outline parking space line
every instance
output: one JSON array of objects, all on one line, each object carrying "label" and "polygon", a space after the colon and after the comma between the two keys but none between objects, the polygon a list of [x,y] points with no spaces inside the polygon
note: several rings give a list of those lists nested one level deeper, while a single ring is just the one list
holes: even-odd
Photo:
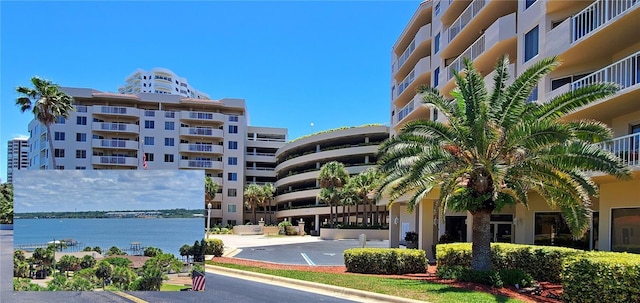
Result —
[{"label": "parking space line", "polygon": [[313,266],[317,265],[304,253],[301,253],[302,256],[309,265]]},{"label": "parking space line", "polygon": [[149,303],[146,301],[129,294],[119,291],[114,291],[113,293],[117,295],[127,299],[133,302],[138,303]]}]

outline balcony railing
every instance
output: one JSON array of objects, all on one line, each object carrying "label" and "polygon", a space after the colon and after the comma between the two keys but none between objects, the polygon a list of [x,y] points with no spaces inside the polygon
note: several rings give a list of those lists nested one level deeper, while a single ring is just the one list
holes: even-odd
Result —
[{"label": "balcony railing", "polygon": [[398,113],[398,118],[397,122],[401,121],[404,118],[410,114],[414,109],[414,104],[413,100],[410,102],[401,109]]},{"label": "balcony railing", "polygon": [[612,19],[620,15],[631,8],[637,5],[640,1],[636,0],[598,0],[571,18],[571,41],[572,43],[578,40],[606,24]]},{"label": "balcony railing", "polygon": [[613,139],[614,140],[609,141],[598,144],[599,147],[612,153],[622,159],[624,163],[630,166],[640,166],[640,160],[639,156],[640,152],[640,133],[636,133]]},{"label": "balcony railing", "polygon": [[396,97],[400,95],[415,79],[415,70],[416,69],[412,70],[398,86],[398,92],[396,96]]},{"label": "balcony railing", "polygon": [[575,89],[592,84],[604,82],[610,82],[618,84],[622,90],[623,89],[640,83],[640,51],[639,51],[621,60],[595,72],[576,81],[572,82],[571,89]]},{"label": "balcony railing", "polygon": [[127,114],[127,107],[123,107],[107,106],[101,106],[100,111],[101,113],[112,114]]},{"label": "balcony railing", "polygon": [[117,123],[101,123],[100,125],[100,129],[102,130],[125,131],[127,128],[127,124]]},{"label": "balcony railing", "polygon": [[99,146],[104,147],[124,148],[127,146],[127,142],[131,142],[130,141],[120,140],[115,140],[101,139],[103,140],[99,140]]},{"label": "balcony railing", "polygon": [[248,167],[245,169],[255,171],[272,171],[276,170],[274,168],[264,167]]},{"label": "balcony railing", "polygon": [[488,0],[474,0],[462,13],[452,24],[448,29],[449,41],[450,43],[454,39],[457,34],[461,32],[464,27],[476,16],[485,5]]},{"label": "balcony railing", "polygon": [[474,60],[481,54],[486,50],[485,40],[485,35],[483,35],[477,40],[459,56],[447,67],[448,73],[447,81],[455,77],[452,70],[461,71],[464,67],[463,62],[463,58],[466,57],[472,60]]},{"label": "balcony railing", "polygon": [[137,161],[137,158],[133,157],[117,156],[99,156],[97,161],[101,164],[111,164],[130,165],[136,165]]},{"label": "balcony railing", "polygon": [[212,136],[213,134],[213,128],[196,128],[190,127],[192,128],[187,128],[187,134],[192,135],[197,135]]},{"label": "balcony railing", "polygon": [[189,151],[208,152],[212,152],[213,150],[213,145],[209,144],[190,144],[188,145],[188,149]]},{"label": "balcony railing", "polygon": [[405,50],[402,55],[398,58],[398,63],[396,66],[396,70],[401,67],[403,66],[403,65],[416,48],[416,43],[415,38],[414,38],[409,45]]},{"label": "balcony railing", "polygon": [[87,106],[85,105],[75,105],[76,112],[87,112]]},{"label": "balcony railing", "polygon": [[197,168],[212,168],[213,166],[213,161],[207,160],[187,160],[186,163],[188,167]]}]

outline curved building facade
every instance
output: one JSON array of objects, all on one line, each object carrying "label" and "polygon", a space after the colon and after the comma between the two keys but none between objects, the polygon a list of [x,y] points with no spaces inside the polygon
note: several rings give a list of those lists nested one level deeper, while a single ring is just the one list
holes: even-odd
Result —
[{"label": "curved building facade", "polygon": [[275,201],[277,221],[285,219],[296,222],[304,219],[306,232],[318,231],[321,224],[329,219],[330,213],[329,207],[318,202],[316,197],[320,190],[317,179],[321,166],[328,162],[335,161],[343,163],[351,175],[357,174],[375,165],[377,151],[380,144],[389,137],[389,128],[381,125],[365,126],[339,129],[311,135],[289,142],[276,152],[277,165],[275,169],[277,176]]},{"label": "curved building facade", "polygon": [[196,99],[204,99],[209,100],[210,98],[208,94],[199,91],[188,84],[186,78],[180,77],[170,70],[163,68],[154,68],[148,71],[138,69],[125,79],[125,84],[118,89],[119,93],[124,94],[152,93],[159,94],[163,94],[180,95],[184,97]]}]

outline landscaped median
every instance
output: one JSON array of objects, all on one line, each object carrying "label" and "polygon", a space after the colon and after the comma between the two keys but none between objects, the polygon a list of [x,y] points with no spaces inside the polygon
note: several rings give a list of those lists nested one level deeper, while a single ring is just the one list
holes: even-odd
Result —
[{"label": "landscaped median", "polygon": [[[626,253],[604,252],[587,252],[573,249],[558,247],[497,243],[491,243],[493,270],[501,273],[506,270],[516,270],[524,272],[539,281],[554,282],[561,282],[563,287],[563,301],[569,303],[588,302],[640,302],[640,255]],[[437,245],[436,253],[439,275],[446,275],[450,278],[462,279],[471,263],[471,243],[454,243]]]}]

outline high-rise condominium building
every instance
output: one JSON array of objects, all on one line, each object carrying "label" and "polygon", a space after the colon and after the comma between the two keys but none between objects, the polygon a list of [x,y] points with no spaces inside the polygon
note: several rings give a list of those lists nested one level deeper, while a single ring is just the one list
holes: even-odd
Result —
[{"label": "high-rise condominium building", "polygon": [[[488,83],[492,82],[492,71],[500,55],[507,54],[511,61],[509,70],[513,78],[543,58],[557,55],[563,64],[543,79],[530,95],[529,102],[546,102],[559,94],[596,82],[614,82],[621,87],[616,95],[578,110],[563,118],[567,120],[592,119],[604,122],[613,129],[615,140],[600,145],[622,158],[632,169],[634,177],[633,181],[620,181],[608,175],[593,175],[592,179],[600,186],[600,197],[593,200],[594,214],[590,231],[581,239],[573,239],[558,210],[549,208],[538,196],[532,195],[529,210],[520,205],[502,210],[492,216],[493,241],[571,246],[580,248],[621,251],[640,244],[640,234],[631,231],[640,229],[640,169],[639,149],[640,135],[640,38],[637,31],[640,27],[640,1],[628,0],[566,1],[544,0],[509,1],[499,0],[432,0],[421,3],[392,48],[390,98],[391,133],[397,133],[406,122],[417,119],[443,120],[436,110],[425,106],[416,90],[420,84],[438,88],[446,97],[455,85],[451,69],[462,70],[462,58],[469,57]],[[390,238],[392,246],[398,245],[403,233],[412,230],[420,232],[419,244],[431,256],[431,246],[445,233],[459,241],[471,241],[472,216],[467,213],[448,213],[445,219],[434,223],[433,203],[437,197],[431,196],[423,200],[416,216],[406,213],[400,202],[391,207],[391,216],[406,224],[391,224]]]},{"label": "high-rise condominium building", "polygon": [[189,85],[186,79],[178,76],[170,70],[162,68],[154,68],[149,71],[138,69],[126,78],[124,85],[118,89],[119,93],[126,94],[151,93],[160,94],[166,94],[179,95],[185,97],[197,99],[210,99],[209,95],[199,91]]},{"label": "high-rise condominium building", "polygon": [[27,139],[20,138],[16,138],[8,141],[7,158],[7,182],[12,184],[13,180],[13,172],[16,170],[27,169],[29,161],[28,158],[28,151],[29,151]]},{"label": "high-rise condominium building", "polygon": [[226,98],[218,100],[201,99],[186,97],[179,94],[138,93],[134,94],[107,93],[85,88],[61,88],[64,92],[73,97],[75,109],[68,119],[59,119],[51,128],[54,151],[50,151],[44,125],[33,119],[29,124],[29,169],[52,169],[51,155],[56,158],[56,169],[203,169],[206,175],[210,176],[222,187],[212,203],[211,224],[243,224],[243,189],[246,181],[261,182],[274,175],[273,170],[265,175],[246,173],[254,170],[245,170],[245,162],[251,157],[252,168],[271,167],[275,165],[275,157],[259,155],[264,152],[274,154],[274,149],[286,142],[287,129],[252,127],[248,126],[246,105],[244,100]]}]

